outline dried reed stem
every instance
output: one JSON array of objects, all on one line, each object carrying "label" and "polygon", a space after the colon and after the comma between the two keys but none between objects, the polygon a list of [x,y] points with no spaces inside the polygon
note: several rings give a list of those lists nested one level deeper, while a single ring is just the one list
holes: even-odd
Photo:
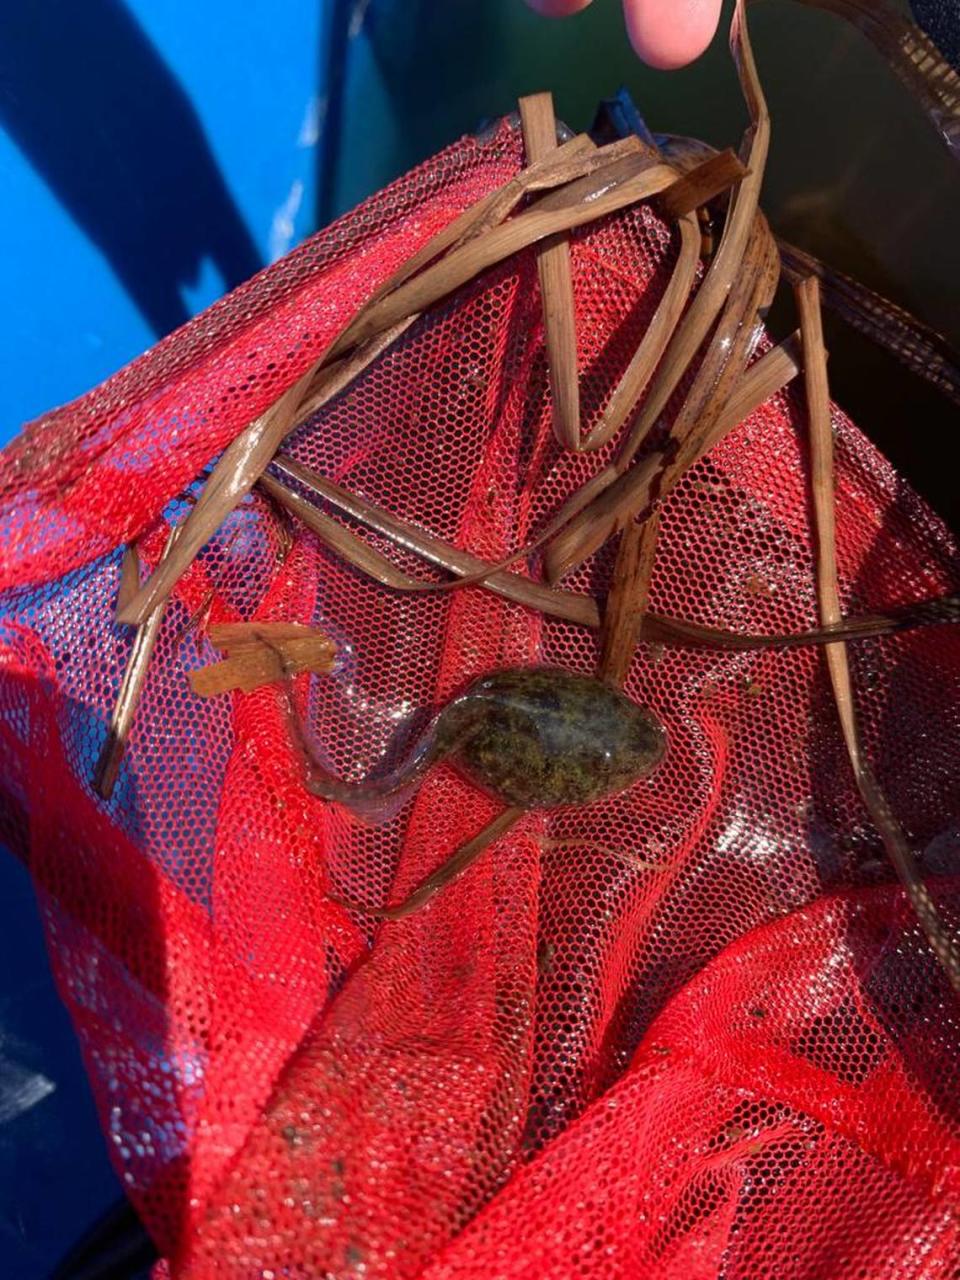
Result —
[{"label": "dried reed stem", "polygon": [[[247,494],[290,429],[299,407],[313,384],[316,370],[310,369],[228,447],[212,472],[202,493],[183,526],[175,553],[165,559],[119,616],[120,622],[139,624],[170,594],[182,574],[200,550],[216,532],[226,517]],[[409,319],[378,335],[337,366],[320,390],[314,390],[313,403],[315,408],[336,396],[409,327]]]},{"label": "dried reed stem", "polygon": [[[285,500],[289,508],[292,500],[297,506],[296,514],[309,523],[307,512],[312,512],[323,524],[314,530],[331,549],[342,548],[343,556],[358,567],[357,557],[367,560],[373,577],[394,589],[425,594],[441,594],[484,583],[487,579],[527,558],[559,532],[577,513],[608,487],[615,474],[608,469],[593,476],[565,502],[533,539],[497,562],[476,561],[483,567],[447,582],[425,582],[414,579],[395,569],[391,562],[314,507],[288,490]],[[715,428],[715,438],[719,439],[747,417],[790,381],[800,371],[797,357],[799,338],[794,334],[777,347],[770,350],[745,373]],[[288,458],[277,458],[292,474],[298,475],[299,464]],[[264,475],[262,487],[269,493],[274,482]]]},{"label": "dried reed stem", "polygon": [[470,206],[401,265],[371,296],[365,305],[369,306],[409,279],[451,247],[483,234],[501,223],[529,193],[546,191],[573,181],[641,150],[640,140],[632,138],[623,139],[599,149],[587,135],[581,133],[558,147],[541,161],[525,168],[506,184]]},{"label": "dried reed stem", "polygon": [[396,920],[414,913],[424,906],[438,891],[462,876],[481,854],[501,837],[524,816],[524,810],[509,806],[487,824],[480,832],[462,845],[449,859],[417,886],[405,900],[393,906],[373,907],[330,894],[330,900],[349,909],[378,918]]},{"label": "dried reed stem", "polygon": [[[817,540],[817,585],[821,619],[826,625],[838,622],[841,616],[836,560],[833,443],[827,375],[823,343],[818,281],[812,276],[796,286],[795,295],[801,322],[805,384],[810,424],[812,491]],[[845,644],[827,644],[825,655],[848,754],[860,795],[881,838],[929,942],[955,990],[960,992],[960,956],[929,892],[920,877],[915,858],[901,826],[892,811],[863,752]]]},{"label": "dried reed stem", "polygon": [[714,152],[681,176],[659,199],[661,211],[668,217],[678,219],[707,204],[721,193],[744,179],[748,172],[736,154],[730,149]]},{"label": "dried reed stem", "polygon": [[[930,383],[956,404],[960,404],[960,353],[943,334],[930,327],[903,307],[802,249],[777,237],[783,277],[792,285],[814,274],[821,281],[821,302],[852,327],[891,354],[915,375]],[[702,141],[670,134],[660,142],[664,158],[680,172],[684,174],[719,152]]]},{"label": "dried reed stem", "polygon": [[[105,800],[110,800],[119,774],[123,757],[165,611],[165,601],[161,601],[137,628],[112,715],[107,735],[94,770],[93,789]],[[136,551],[132,549],[132,555],[125,556],[121,577],[120,590],[124,589],[124,572],[126,575],[126,590],[131,589],[131,576],[138,572]],[[181,525],[170,530],[160,561],[161,565],[171,555],[181,535]]]},{"label": "dried reed stem", "polygon": [[[746,154],[747,174],[733,194],[719,248],[699,289],[670,342],[648,396],[620,452],[615,469],[617,476],[623,476],[660,416],[732,292],[744,297],[741,269],[746,251],[757,236],[758,202],[769,146],[769,116],[754,62],[746,21],[744,0],[737,0],[731,24],[730,45],[751,119],[740,150]],[[588,557],[638,509],[633,501],[611,503],[604,494],[594,506],[583,511],[575,525],[567,528],[546,554],[547,576],[553,582]],[[708,382],[704,374],[694,401],[688,396],[691,409]],[[723,357],[725,350],[714,338],[714,358]],[[626,493],[634,487],[628,483]]]},{"label": "dried reed stem", "polygon": [[[420,584],[397,568],[392,561],[355,534],[267,472],[258,480],[258,487],[268,494],[311,530],[321,542],[346,562],[382,585],[398,590],[407,590]],[[282,465],[282,456],[276,460],[278,465]]]},{"label": "dried reed stem", "polygon": [[[281,456],[273,465],[344,514],[383,535],[432,564],[458,576],[481,575],[484,587],[504,598],[545,615],[595,629],[600,626],[600,612],[593,597],[553,588],[509,572],[496,572],[493,565],[407,523],[381,507]],[[883,614],[847,619],[833,626],[800,633],[761,636],[735,633],[646,612],[640,621],[639,640],[691,647],[743,651],[800,647],[828,643],[838,639],[859,640],[915,627],[960,622],[960,596],[919,603]],[[326,543],[332,527],[338,531],[328,543],[337,554],[385,586],[403,590],[413,581],[349,530],[337,524],[272,476],[266,475],[259,482],[278,501],[283,503]]]},{"label": "dried reed stem", "polygon": [[779,258],[765,219],[757,213],[753,233],[714,335],[664,445],[631,469],[622,470],[622,457],[614,466],[615,476],[608,489],[597,497],[551,542],[545,556],[546,576],[552,584],[595,552],[610,536],[648,508],[655,499],[663,497],[718,438],[717,423],[730,421],[723,412],[741,377],[754,338],[758,311],[769,303],[776,288]]},{"label": "dried reed stem", "polygon": [[695,280],[700,250],[701,238],[696,215],[691,212],[681,216],[679,224],[680,248],[668,285],[636,351],[613,392],[600,421],[583,446],[585,452],[599,449],[618,432],[636,405],[658,365],[687,303]]},{"label": "dried reed stem", "polygon": [[[174,556],[155,573],[123,611],[122,621],[139,624],[159,601],[167,597],[186,568],[256,481],[287,434],[303,420],[305,405],[312,413],[347,387],[370,363],[409,328],[423,310],[462,284],[471,274],[564,225],[578,225],[664,189],[677,175],[666,166],[653,166],[635,141],[630,145],[613,144],[610,148],[589,150],[580,145],[574,157],[565,156],[559,172],[587,172],[567,184],[556,201],[543,196],[534,209],[504,227],[488,227],[491,207],[487,201],[478,202],[473,216],[460,223],[460,234],[448,256],[411,279],[408,263],[379,291],[306,373],[232,442],[216,465],[186,523]],[[426,262],[453,239],[447,227],[424,249]],[[522,196],[524,188],[515,184],[508,197],[497,201],[497,209],[505,215]],[[514,243],[513,227],[522,222],[520,242]],[[550,169],[546,163],[538,178],[542,183]],[[604,165],[597,169],[595,160],[603,150]],[[356,346],[346,359],[338,358]]]},{"label": "dried reed stem", "polygon": [[331,350],[334,356],[355,343],[362,342],[412,313],[419,313],[460,288],[467,281],[523,249],[556,234],[582,226],[662,192],[676,179],[675,171],[668,166],[651,162],[643,153],[627,157],[541,198],[509,221],[449,252],[445,257],[363,311]]},{"label": "dried reed stem", "polygon": [[658,516],[656,512],[643,526],[632,522],[622,532],[601,626],[601,652],[598,668],[599,677],[618,688],[622,686],[628,674],[639,638],[642,618],[647,606],[659,524]]},{"label": "dried reed stem", "polygon": [[621,468],[628,465],[665,408],[674,391],[716,320],[738,275],[754,226],[769,146],[770,129],[769,116],[757,73],[749,40],[743,0],[737,0],[731,27],[730,44],[740,77],[741,88],[751,116],[751,122],[740,149],[746,156],[747,173],[733,195],[724,230],[717,252],[702,284],[668,349],[649,398],[635,424],[619,458]]},{"label": "dried reed stem", "polygon": [[[766,353],[743,374],[700,451],[699,457],[793,379],[799,372],[799,334],[794,334]],[[629,487],[648,483],[666,468],[669,455],[664,448],[652,453],[631,471],[621,476],[614,462],[598,472],[560,508],[536,540],[524,551],[529,551],[564,532],[578,514],[596,501],[596,511],[603,512],[605,502],[615,508],[621,497],[609,491],[618,483],[621,492]]]},{"label": "dried reed stem", "polygon": [[[346,515],[394,541],[399,546],[459,577],[480,580],[487,589],[523,605],[593,627],[599,626],[599,611],[592,597],[557,591],[519,575],[497,570],[495,566],[407,523],[380,506],[315,473],[282,454],[274,460],[273,467]],[[266,475],[262,481],[268,492],[302,518],[324,541],[329,528],[329,517],[324,517],[322,525],[306,518],[310,505],[301,498],[290,504],[291,491],[272,477]],[[363,565],[352,555],[345,555],[351,540],[361,541],[350,531],[338,526],[335,549],[358,568],[374,569],[385,559],[361,542],[372,555],[366,557]],[[407,589],[406,582],[415,587],[422,585],[402,574],[391,564],[388,573],[390,579],[373,574],[383,584]]]},{"label": "dried reed stem", "polygon": [[120,579],[115,610],[115,615],[119,621],[119,616],[136,595],[140,584],[140,563],[136,545],[132,543],[125,547],[122,557]]},{"label": "dried reed stem", "polygon": [[703,457],[715,444],[793,380],[799,372],[801,343],[798,331],[768,351],[748,369],[735,388],[698,456]]},{"label": "dried reed stem", "polygon": [[[536,253],[544,320],[544,331],[552,398],[552,424],[555,437],[561,446],[574,450],[580,448],[580,416],[575,303],[568,238],[561,234],[541,244]],[[528,164],[544,159],[557,146],[555,113],[551,93],[541,93],[519,99],[519,109]]]}]

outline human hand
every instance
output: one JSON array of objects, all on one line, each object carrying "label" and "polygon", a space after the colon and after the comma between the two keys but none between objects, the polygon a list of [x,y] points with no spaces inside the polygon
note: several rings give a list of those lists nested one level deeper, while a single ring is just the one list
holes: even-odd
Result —
[{"label": "human hand", "polygon": [[[717,29],[723,0],[623,0],[624,14],[630,40],[636,52],[648,65],[660,69],[675,69],[693,61],[706,49]],[[532,9],[548,17],[564,17],[579,11],[587,6],[592,0],[526,0]]]}]

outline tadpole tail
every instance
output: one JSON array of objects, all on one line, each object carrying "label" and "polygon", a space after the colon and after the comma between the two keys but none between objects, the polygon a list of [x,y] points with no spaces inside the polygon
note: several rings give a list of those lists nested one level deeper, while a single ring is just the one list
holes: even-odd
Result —
[{"label": "tadpole tail", "polygon": [[283,695],[285,712],[292,741],[304,764],[304,784],[311,793],[344,806],[365,821],[378,825],[388,820],[394,807],[391,803],[400,800],[420,779],[440,755],[432,725],[424,734],[408,757],[397,767],[383,776],[354,783],[348,782],[331,773],[317,757],[309,740],[302,717],[296,705],[291,684],[287,682]]}]

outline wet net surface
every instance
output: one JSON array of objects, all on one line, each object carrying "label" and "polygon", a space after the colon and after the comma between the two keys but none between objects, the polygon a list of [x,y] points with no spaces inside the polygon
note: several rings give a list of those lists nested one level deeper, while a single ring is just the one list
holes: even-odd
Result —
[{"label": "wet net surface", "polygon": [[[82,400],[35,424],[0,457],[0,837],[27,859],[41,899],[55,973],[76,1025],[117,1167],[175,1277],[495,1277],[952,1277],[960,1264],[957,1056],[960,1010],[905,903],[854,790],[821,656],[813,651],[743,654],[641,646],[625,688],[664,720],[670,748],[661,770],[620,797],[581,810],[527,817],[417,916],[384,925],[347,912],[328,896],[396,902],[496,813],[495,805],[442,766],[384,827],[371,828],[304,791],[274,689],[204,700],[191,695],[186,673],[216,657],[196,620],[283,619],[319,624],[341,647],[336,673],[309,681],[309,720],[316,748],[344,777],[360,778],[393,749],[413,717],[486,669],[531,661],[593,671],[596,635],[473,589],[440,597],[392,593],[359,575],[256,495],[241,504],[184,579],[166,615],[115,795],[105,804],[90,785],[132,638],[112,623],[123,543],[134,536],[153,565],[195,479],[233,436],[307,366],[377,284],[468,203],[503,183],[522,163],[517,134],[505,123],[484,139],[463,141],[300,248]],[[526,253],[480,278],[426,318],[288,443],[294,457],[461,548],[495,559],[520,544],[609,455],[563,455],[553,443],[535,258]],[[686,476],[664,505],[651,602],[658,612],[735,630],[794,631],[816,623],[803,398],[791,389],[754,414]],[[850,646],[866,747],[952,927],[960,909],[960,633],[942,627]],[[957,589],[960,559],[944,527],[837,410],[838,552],[844,610],[859,612]],[[676,247],[669,228],[641,207],[572,236],[585,429],[597,421],[667,282]],[[599,594],[609,581],[612,552],[604,550],[564,585]],[[421,562],[363,533],[410,574],[430,576]]]}]

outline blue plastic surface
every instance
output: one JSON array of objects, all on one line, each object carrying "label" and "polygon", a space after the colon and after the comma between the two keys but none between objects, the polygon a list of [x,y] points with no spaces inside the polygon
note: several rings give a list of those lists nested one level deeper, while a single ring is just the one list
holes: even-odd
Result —
[{"label": "blue plastic surface", "polygon": [[7,1280],[29,1280],[49,1274],[51,1265],[67,1247],[121,1191],[108,1160],[71,1025],[52,984],[32,888],[26,870],[0,849],[0,1274]]}]

